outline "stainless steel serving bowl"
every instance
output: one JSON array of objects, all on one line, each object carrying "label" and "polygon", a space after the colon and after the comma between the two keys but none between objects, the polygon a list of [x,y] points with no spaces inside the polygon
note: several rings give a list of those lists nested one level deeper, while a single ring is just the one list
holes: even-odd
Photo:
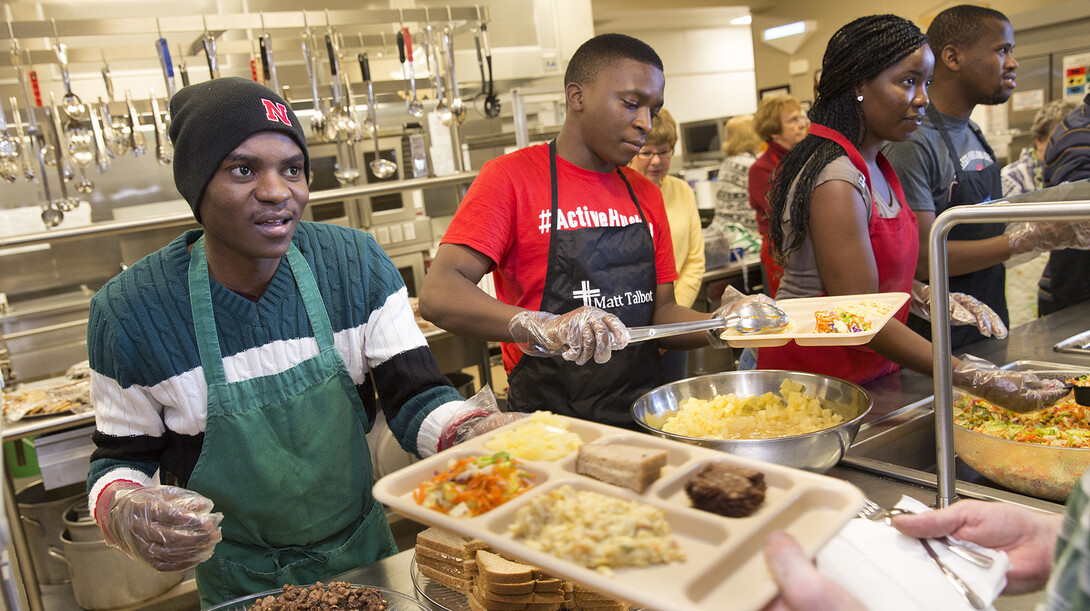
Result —
[{"label": "stainless steel serving bowl", "polygon": [[[863,419],[874,404],[868,393],[858,385],[837,378],[809,373],[774,370],[756,370],[718,373],[691,378],[662,386],[644,395],[633,404],[632,413],[636,422],[651,433],[665,438],[714,449],[745,457],[821,473],[831,468],[841,459],[857,433]],[[767,392],[777,393],[785,377],[804,385],[804,393],[818,397],[824,406],[841,415],[845,421],[831,428],[795,436],[767,439],[736,439],[732,440],[697,438],[665,432],[659,428],[666,419],[677,412],[681,401],[688,398],[711,400],[716,396],[732,393],[738,396],[763,394]]]}]

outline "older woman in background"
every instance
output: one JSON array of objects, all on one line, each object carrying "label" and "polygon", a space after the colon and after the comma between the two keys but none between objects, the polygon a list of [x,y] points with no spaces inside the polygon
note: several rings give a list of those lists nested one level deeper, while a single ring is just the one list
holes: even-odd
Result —
[{"label": "older woman in background", "polygon": [[784,95],[761,99],[754,117],[754,128],[758,135],[768,143],[768,148],[749,169],[748,183],[749,203],[756,213],[756,218],[762,240],[761,257],[765,279],[765,292],[774,298],[783,271],[770,254],[769,227],[768,183],[774,169],[788,152],[807,135],[807,119],[803,116],[800,102],[794,96]]},{"label": "older woman in background", "polygon": [[748,252],[760,252],[760,232],[754,210],[749,205],[748,175],[751,167],[757,160],[757,154],[765,143],[754,129],[754,116],[748,114],[730,118],[726,123],[723,150],[727,156],[719,169],[717,179],[717,203],[714,217],[704,232],[705,240],[722,236],[729,238],[730,247],[741,247]]},{"label": "older woman in background", "polygon": [[[674,284],[674,294],[677,304],[686,307],[692,307],[697,298],[702,282],[705,265],[704,243],[701,231],[701,224],[693,190],[685,181],[669,175],[670,162],[678,137],[676,122],[665,108],[658,113],[644,145],[628,165],[655,183],[661,190],[669,223],[678,278]],[[687,362],[687,352],[669,352],[663,356],[664,381],[669,382],[685,377]]]}]

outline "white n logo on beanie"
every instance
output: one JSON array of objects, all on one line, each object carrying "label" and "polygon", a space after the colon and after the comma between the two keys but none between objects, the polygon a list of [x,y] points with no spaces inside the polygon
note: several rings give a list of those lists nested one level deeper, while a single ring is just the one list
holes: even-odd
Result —
[{"label": "white n logo on beanie", "polygon": [[271,121],[275,122],[279,121],[291,127],[291,122],[288,116],[286,105],[279,103],[275,103],[271,100],[262,98],[261,101],[266,109],[266,118]]}]

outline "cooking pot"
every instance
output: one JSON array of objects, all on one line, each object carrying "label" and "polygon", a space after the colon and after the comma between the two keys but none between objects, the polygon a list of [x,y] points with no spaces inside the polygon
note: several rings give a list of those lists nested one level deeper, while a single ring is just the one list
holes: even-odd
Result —
[{"label": "cooking pot", "polygon": [[70,532],[66,530],[59,537],[61,548],[49,547],[49,555],[68,565],[75,602],[84,609],[95,611],[112,609],[133,605],[160,595],[180,583],[183,577],[183,571],[160,572],[142,561],[136,560],[115,549],[108,547],[105,541],[73,541]]},{"label": "cooking pot", "polygon": [[37,480],[20,489],[16,494],[16,502],[26,537],[33,566],[39,582],[43,584],[57,584],[68,583],[70,577],[68,569],[65,563],[51,557],[47,548],[56,542],[64,528],[62,521],[63,514],[74,502],[86,504],[86,486],[83,482],[46,491],[42,480]]},{"label": "cooking pot", "polygon": [[70,539],[74,542],[100,541],[104,539],[103,533],[91,516],[88,505],[85,501],[77,501],[66,510],[63,516],[63,528],[68,532]]},{"label": "cooking pot", "polygon": [[[838,463],[854,439],[865,416],[874,404],[867,392],[858,385],[833,377],[801,372],[770,370],[726,372],[695,377],[662,386],[644,395],[633,404],[632,414],[637,424],[655,435],[681,442],[711,448],[757,460],[823,473]],[[833,427],[805,434],[766,439],[712,439],[692,437],[666,432],[660,428],[663,422],[677,411],[682,401],[688,398],[711,400],[717,395],[758,396],[768,392],[778,393],[783,379],[790,379],[803,385],[805,394],[818,397],[823,407],[828,408],[842,416],[843,422]]]}]

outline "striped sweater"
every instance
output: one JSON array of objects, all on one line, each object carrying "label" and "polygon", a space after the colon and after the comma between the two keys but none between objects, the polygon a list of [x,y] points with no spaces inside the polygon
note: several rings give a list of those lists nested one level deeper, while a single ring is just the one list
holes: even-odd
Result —
[{"label": "striped sweater", "polygon": [[[157,469],[173,474],[184,487],[200,455],[207,418],[207,389],[195,337],[188,290],[189,246],[203,234],[200,229],[187,232],[109,281],[92,299],[88,327],[88,350],[91,369],[91,395],[96,414],[95,451],[87,478],[92,512],[100,491],[113,481],[129,480],[148,485]],[[363,401],[369,429],[375,418],[375,391],[391,430],[403,448],[419,455],[433,454],[442,427],[461,404],[461,398],[442,375],[413,316],[404,283],[397,269],[369,234],[333,225],[303,222],[292,239],[312,269],[333,328],[335,344]],[[300,295],[285,257],[259,301],[253,302],[212,281],[211,294],[228,383],[280,373],[319,352]]]}]

